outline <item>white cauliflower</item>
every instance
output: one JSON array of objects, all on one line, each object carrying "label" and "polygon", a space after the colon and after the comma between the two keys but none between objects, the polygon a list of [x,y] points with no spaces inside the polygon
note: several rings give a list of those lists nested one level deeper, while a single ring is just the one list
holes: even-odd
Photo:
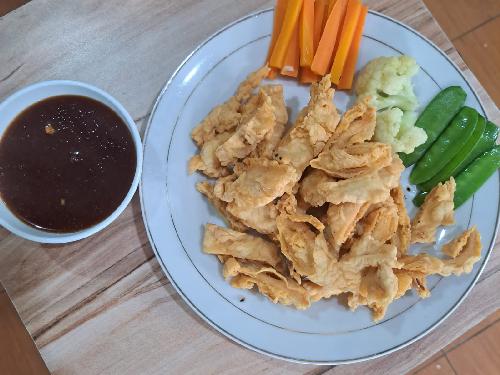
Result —
[{"label": "white cauliflower", "polygon": [[427,135],[423,129],[414,126],[416,119],[416,113],[411,111],[404,112],[399,108],[396,107],[383,110],[377,113],[377,119],[374,139],[392,146],[394,152],[411,153],[419,145],[424,143],[427,139]]},{"label": "white cauliflower", "polygon": [[424,130],[414,126],[417,117],[414,111],[418,106],[418,102],[413,90],[411,78],[418,73],[419,67],[411,56],[396,56],[392,57],[380,57],[369,62],[358,75],[355,86],[355,91],[359,100],[370,96],[372,105],[378,109],[375,140],[390,144],[395,152],[411,153],[418,146],[426,141],[427,136]]}]

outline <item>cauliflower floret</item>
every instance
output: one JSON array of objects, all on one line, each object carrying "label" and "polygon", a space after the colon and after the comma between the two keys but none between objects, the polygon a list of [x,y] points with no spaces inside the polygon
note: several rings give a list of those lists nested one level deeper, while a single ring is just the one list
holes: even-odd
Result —
[{"label": "cauliflower floret", "polygon": [[404,110],[414,110],[418,105],[417,99],[413,91],[411,78],[418,73],[419,67],[411,56],[404,56],[382,57],[370,61],[362,70],[357,79],[355,86],[355,90],[360,99],[367,96],[371,96],[373,104],[378,110],[387,108],[398,107]]},{"label": "cauliflower floret", "polygon": [[424,130],[414,126],[417,117],[414,111],[418,106],[418,102],[413,90],[411,79],[418,73],[419,67],[411,56],[394,56],[392,57],[380,57],[369,62],[358,75],[355,86],[355,91],[360,101],[369,96],[372,105],[378,110],[375,134],[375,140],[389,144],[393,147],[394,152],[411,153],[418,146],[426,141],[427,136]]},{"label": "cauliflower floret", "polygon": [[392,145],[394,153],[395,152],[411,153],[419,145],[424,143],[427,139],[427,135],[423,129],[414,126],[416,120],[416,116],[415,112],[404,112],[399,108],[388,108],[377,113],[376,128],[374,138],[377,141]]}]

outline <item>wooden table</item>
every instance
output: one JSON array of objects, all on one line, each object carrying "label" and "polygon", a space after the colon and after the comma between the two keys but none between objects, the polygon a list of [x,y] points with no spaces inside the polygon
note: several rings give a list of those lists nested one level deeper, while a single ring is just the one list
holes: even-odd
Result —
[{"label": "wooden table", "polygon": [[[266,357],[243,348],[213,330],[187,307],[164,276],[150,248],[142,221],[138,195],[124,213],[106,230],[86,240],[63,246],[34,244],[0,229],[0,277],[48,367],[54,373],[94,374],[99,373],[135,374],[178,373],[255,373],[259,372],[322,373],[341,374],[374,372],[388,374],[401,374],[411,369],[500,307],[497,290],[500,280],[500,254],[495,251],[475,288],[456,312],[431,334],[407,348],[386,357],[355,365],[332,367],[319,367],[293,364]],[[123,103],[143,131],[154,99],[173,70],[196,45],[222,26],[252,11],[271,6],[272,1],[182,0],[35,0],[0,19],[0,100],[26,84],[49,79],[71,79],[85,81],[105,89]],[[423,33],[449,54],[472,83],[481,97],[491,119],[500,122],[498,109],[486,94],[420,0],[368,0],[370,7],[403,21]]]}]

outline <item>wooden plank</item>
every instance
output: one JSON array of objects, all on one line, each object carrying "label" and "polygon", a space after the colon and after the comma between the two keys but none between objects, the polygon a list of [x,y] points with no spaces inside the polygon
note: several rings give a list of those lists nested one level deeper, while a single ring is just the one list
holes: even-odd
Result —
[{"label": "wooden plank", "polygon": [[469,33],[455,40],[454,42],[459,52],[478,78],[497,105],[500,105],[500,16]]},{"label": "wooden plank", "polygon": [[30,0],[2,0],[0,3],[0,17],[12,11],[25,4],[25,3]]},{"label": "wooden plank", "polygon": [[0,362],[0,374],[16,374],[21,375],[38,374],[42,375],[50,373],[45,365],[32,340],[18,316],[8,296],[1,283],[0,284],[0,352],[2,354]]},{"label": "wooden plank", "polygon": [[424,2],[438,22],[443,28],[447,35],[453,40],[458,37],[467,33],[477,27],[500,15],[500,1],[496,0],[424,0]]},{"label": "wooden plank", "polygon": [[[132,203],[114,224],[104,232],[74,244],[58,246],[46,246],[24,241],[0,229],[0,276],[17,307],[23,321],[34,338],[50,371],[60,373],[158,373],[173,372],[250,373],[263,372],[320,373],[331,368],[290,364],[252,352],[230,341],[210,328],[183,303],[163,275],[147,243],[136,196]],[[197,44],[222,26],[254,10],[270,6],[272,1],[235,2],[230,0],[125,0],[67,2],[63,0],[36,0],[0,19],[0,99],[22,86],[40,80],[61,78],[81,80],[102,87],[120,100],[142,128],[156,96],[173,70]],[[391,374],[407,372],[500,306],[499,301],[489,292],[500,282],[500,255],[496,252],[483,276],[466,301],[443,325],[428,337],[395,354],[362,364],[332,368],[332,373],[368,372],[375,371]],[[370,0],[369,5],[416,28],[450,54],[479,92],[490,116],[499,119],[498,110],[465,66],[449,41],[420,1]],[[30,32],[21,34],[17,30],[30,26]]]}]

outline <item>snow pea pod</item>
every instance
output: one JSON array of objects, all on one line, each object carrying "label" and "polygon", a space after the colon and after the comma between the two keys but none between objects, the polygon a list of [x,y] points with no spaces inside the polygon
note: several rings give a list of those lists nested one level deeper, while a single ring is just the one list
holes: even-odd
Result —
[{"label": "snow pea pod", "polygon": [[[481,138],[465,161],[461,164],[457,171],[456,175],[466,168],[469,164],[479,156],[485,152],[491,149],[496,143],[499,134],[500,128],[491,121],[486,121],[485,129]],[[482,116],[479,117],[482,118]]]},{"label": "snow pea pod", "polygon": [[436,95],[422,112],[414,125],[424,129],[427,135],[427,139],[425,143],[419,146],[410,154],[406,154],[400,153],[399,155],[406,168],[416,163],[432,145],[435,141],[458,112],[463,105],[467,94],[460,86],[449,86]]},{"label": "snow pea pod", "polygon": [[447,181],[450,177],[458,174],[463,163],[468,157],[480,140],[484,133],[486,122],[483,116],[479,116],[477,122],[475,129],[465,145],[440,171],[429,180],[423,183],[419,184],[419,188],[424,191],[429,191],[440,182]]},{"label": "snow pea pod", "polygon": [[424,191],[421,191],[414,197],[413,202],[415,206],[420,207],[423,203],[425,199],[426,195],[427,197],[428,192]]},{"label": "snow pea pod", "polygon": [[453,119],[450,124],[438,138],[424,155],[418,162],[410,175],[410,182],[414,184],[419,184],[428,180],[444,167],[465,145],[472,134],[476,126],[478,118],[477,111],[469,107],[463,107]]},{"label": "snow pea pod", "polygon": [[456,189],[454,197],[454,203],[455,209],[459,207],[471,197],[493,174],[500,166],[500,146],[496,146],[485,152],[477,158],[463,171],[456,177]]}]

